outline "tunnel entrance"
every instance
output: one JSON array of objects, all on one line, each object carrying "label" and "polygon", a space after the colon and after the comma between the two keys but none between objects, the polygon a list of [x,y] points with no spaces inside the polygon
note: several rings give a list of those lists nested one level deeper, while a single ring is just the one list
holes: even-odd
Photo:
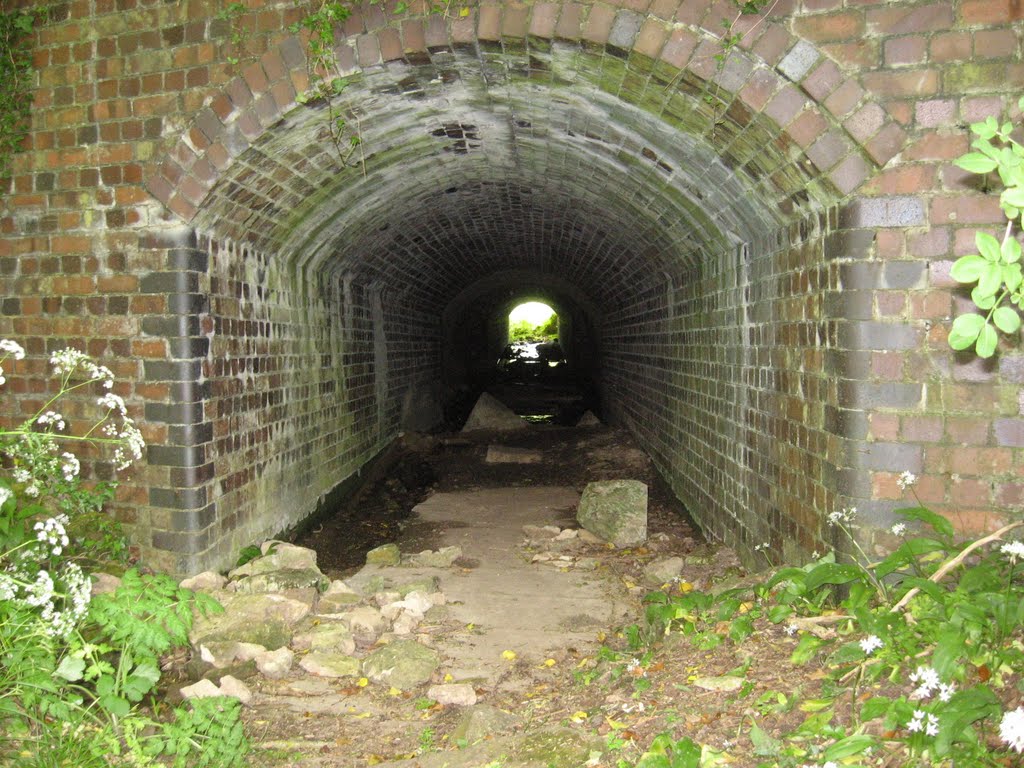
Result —
[{"label": "tunnel entrance", "polygon": [[[735,51],[729,69],[716,69],[713,36],[699,28],[684,56],[673,36],[657,52],[632,50],[633,41],[595,45],[575,39],[462,40],[448,27],[446,39],[416,55],[352,66],[346,108],[360,115],[362,153],[356,165],[341,165],[324,138],[322,113],[296,104],[290,72],[301,72],[301,48],[287,47],[265,63],[266,82],[241,78],[231,87],[225,114],[206,114],[203,151],[188,137],[182,145],[208,172],[196,189],[176,184],[164,196],[173,210],[189,211],[198,253],[197,287],[208,297],[209,374],[201,428],[210,432],[209,473],[195,476],[218,513],[217,522],[194,537],[207,558],[276,532],[312,510],[401,432],[451,426],[481,392],[501,387],[496,364],[508,343],[508,313],[526,299],[546,302],[558,314],[560,345],[572,388],[607,422],[628,428],[705,531],[745,553],[766,542],[789,556],[823,547],[826,512],[862,490],[856,464],[863,398],[839,397],[861,365],[857,308],[841,295],[844,262],[864,256],[873,235],[847,235],[874,215],[842,214],[835,204],[869,173],[870,160],[819,107],[753,52]],[[798,115],[821,131],[796,134],[787,128]]]}]

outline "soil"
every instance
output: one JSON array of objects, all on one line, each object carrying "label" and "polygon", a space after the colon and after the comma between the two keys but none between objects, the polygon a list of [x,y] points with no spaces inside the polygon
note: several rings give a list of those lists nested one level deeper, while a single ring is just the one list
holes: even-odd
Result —
[{"label": "soil", "polygon": [[[637,479],[649,484],[648,543],[621,551],[601,545],[588,552],[630,597],[631,619],[618,626],[596,626],[582,613],[574,630],[588,633],[589,642],[567,642],[544,658],[517,657],[490,680],[476,688],[481,702],[518,715],[521,721],[512,735],[492,737],[475,746],[460,743],[451,735],[463,713],[459,706],[441,706],[426,698],[426,689],[403,692],[353,680],[329,681],[308,677],[249,681],[258,694],[244,717],[255,749],[247,762],[254,767],[353,768],[372,765],[417,766],[424,768],[542,766],[573,768],[584,765],[612,768],[622,759],[634,761],[659,733],[669,732],[675,740],[685,736],[728,754],[734,766],[752,766],[761,761],[747,735],[753,718],[768,736],[791,731],[807,716],[792,703],[815,698],[819,680],[803,666],[797,682],[789,659],[797,643],[781,627],[760,622],[754,635],[740,646],[727,641],[715,648],[699,649],[677,634],[655,643],[651,651],[629,649],[628,637],[643,625],[643,567],[655,559],[682,555],[687,563],[674,589],[702,588],[726,579],[740,580],[746,575],[731,552],[703,541],[684,509],[653,471],[649,459],[624,432],[605,427],[575,428],[536,425],[525,431],[499,435],[410,436],[394,454],[395,461],[371,480],[351,505],[297,542],[317,550],[321,567],[332,579],[348,577],[362,565],[367,549],[392,540],[406,553],[427,549],[440,540],[440,530],[419,520],[412,508],[426,496],[492,488],[566,487],[580,491],[594,480]],[[484,460],[489,444],[544,450],[542,464],[488,464]],[[708,691],[692,685],[695,679],[722,675],[744,667],[746,683],[740,691]],[[417,630],[429,641],[468,630],[444,615],[430,619]],[[576,527],[570,512],[560,527]],[[477,564],[456,561],[467,573]]]}]

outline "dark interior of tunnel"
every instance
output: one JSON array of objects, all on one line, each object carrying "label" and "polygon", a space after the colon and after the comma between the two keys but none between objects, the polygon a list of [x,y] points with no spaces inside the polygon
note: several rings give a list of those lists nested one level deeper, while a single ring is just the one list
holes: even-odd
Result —
[{"label": "dark interior of tunnel", "polygon": [[[519,415],[532,421],[571,426],[588,410],[600,415],[597,381],[598,348],[592,316],[566,292],[551,288],[542,277],[528,279],[519,275],[510,275],[501,280],[488,280],[452,305],[444,316],[444,355],[443,362],[446,396],[443,429],[456,429],[461,426],[481,393],[488,392]],[[565,361],[559,368],[519,374],[503,370],[499,364],[503,353],[508,347],[509,311],[525,301],[542,301],[553,308],[558,318],[558,344]]]}]

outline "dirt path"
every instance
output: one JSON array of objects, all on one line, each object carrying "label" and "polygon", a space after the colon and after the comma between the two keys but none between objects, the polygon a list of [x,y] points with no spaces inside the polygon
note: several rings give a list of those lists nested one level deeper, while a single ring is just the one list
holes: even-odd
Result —
[{"label": "dirt path", "polygon": [[[438,652],[442,661],[431,683],[471,684],[477,706],[441,705],[428,696],[429,684],[403,691],[352,678],[327,680],[306,675],[297,669],[284,680],[254,679],[255,696],[245,718],[256,747],[250,765],[304,768],[353,768],[371,765],[422,767],[575,768],[595,758],[604,747],[597,729],[579,726],[579,713],[604,705],[607,694],[578,683],[593,666],[600,647],[620,625],[636,619],[644,592],[642,568],[654,559],[691,552],[698,546],[679,506],[656,484],[647,459],[623,433],[603,428],[574,430],[537,428],[510,436],[454,437],[419,443],[416,456],[430,463],[438,479],[428,498],[389,529],[403,553],[458,545],[463,555],[449,568],[370,566],[345,574],[345,582],[358,592],[391,580],[435,579],[445,603],[430,609],[413,638]],[[568,532],[558,539],[526,537],[524,526],[556,526],[553,530],[576,529],[575,510],[580,490],[591,480],[640,478],[652,485],[648,546],[622,551]],[[488,446],[496,444],[541,451],[540,464],[491,464],[484,461]],[[491,707],[510,718],[466,736],[469,712],[495,713]],[[343,531],[342,521],[335,521],[322,530]],[[322,537],[318,546],[329,547],[331,542]]]}]

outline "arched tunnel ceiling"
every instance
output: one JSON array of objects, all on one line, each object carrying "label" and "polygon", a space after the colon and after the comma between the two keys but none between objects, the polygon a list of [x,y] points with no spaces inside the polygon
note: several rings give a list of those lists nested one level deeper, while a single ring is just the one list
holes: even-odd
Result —
[{"label": "arched tunnel ceiling", "polygon": [[355,73],[344,95],[350,126],[357,128],[363,142],[343,167],[326,138],[325,107],[295,107],[243,152],[211,191],[194,223],[202,231],[272,253],[310,271],[344,272],[398,286],[423,307],[440,312],[461,289],[490,274],[510,269],[557,275],[577,285],[602,308],[611,309],[650,280],[687,269],[705,253],[754,238],[835,199],[800,152],[764,118],[751,116],[740,103],[708,103],[687,73],[661,74],[635,55],[628,61],[595,55],[578,46],[553,44],[546,56],[493,56],[475,49],[444,50],[417,64],[394,62]]}]

